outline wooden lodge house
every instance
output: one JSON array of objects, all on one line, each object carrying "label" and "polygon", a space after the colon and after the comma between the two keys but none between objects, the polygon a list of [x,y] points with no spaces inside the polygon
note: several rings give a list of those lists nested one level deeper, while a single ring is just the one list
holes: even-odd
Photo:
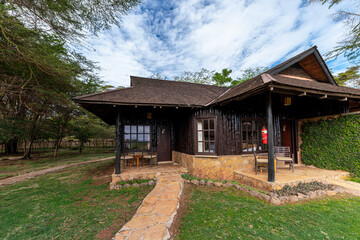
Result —
[{"label": "wooden lodge house", "polygon": [[[359,111],[360,90],[337,85],[326,64],[315,46],[296,56],[243,83],[232,88],[138,77],[131,77],[131,87],[76,97],[74,101],[109,124],[116,124],[116,165],[115,174],[119,174],[126,165],[126,155],[135,152],[156,156],[156,161],[174,161],[187,168],[191,174],[202,178],[217,179],[232,179],[233,170],[241,168],[254,170],[254,153],[266,153],[268,157],[268,182],[275,182],[274,159],[274,146],[288,146],[294,157],[295,163],[300,163],[301,159],[299,148],[299,130],[298,123],[301,119]],[[267,144],[265,138],[263,129],[267,129]]]}]

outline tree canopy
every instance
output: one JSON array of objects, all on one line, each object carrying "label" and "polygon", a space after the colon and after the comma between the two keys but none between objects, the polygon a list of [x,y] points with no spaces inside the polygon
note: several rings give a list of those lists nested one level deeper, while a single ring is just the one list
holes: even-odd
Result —
[{"label": "tree canopy", "polygon": [[359,70],[360,72],[360,66],[352,66],[354,67],[350,67],[344,72],[338,73],[334,78],[338,85],[350,85],[353,87],[360,87],[360,75]]},{"label": "tree canopy", "polygon": [[[338,21],[340,20],[344,22],[346,26],[344,39],[341,40],[335,48],[326,54],[326,57],[331,58],[335,58],[342,55],[349,60],[359,64],[360,50],[360,2],[352,2],[352,6],[351,9],[342,9],[338,11],[335,16],[335,20]],[[328,4],[329,8],[331,8],[340,3],[345,1],[343,0],[309,0],[310,3],[318,2],[322,4]]]},{"label": "tree canopy", "polygon": [[110,86],[104,86],[97,74],[98,68],[95,63],[87,59],[83,55],[76,51],[87,36],[109,28],[113,25],[120,26],[122,16],[133,6],[139,2],[138,0],[90,0],[68,1],[31,0],[25,1],[17,0],[0,1],[0,118],[0,141],[13,144],[20,140],[29,142],[28,151],[24,154],[24,158],[30,158],[31,144],[35,139],[49,137],[61,142],[65,134],[69,134],[70,121],[80,114],[86,118],[91,115],[73,104],[71,98],[77,95],[100,91]]}]

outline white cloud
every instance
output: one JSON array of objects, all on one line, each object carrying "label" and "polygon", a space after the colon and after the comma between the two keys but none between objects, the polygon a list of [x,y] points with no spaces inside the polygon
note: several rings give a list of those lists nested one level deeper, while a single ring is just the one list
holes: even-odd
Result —
[{"label": "white cloud", "polygon": [[[89,43],[96,51],[88,51],[84,53],[91,59],[98,62],[102,68],[101,75],[104,80],[115,86],[129,86],[129,75],[143,76],[147,77],[155,73],[159,73],[171,79],[185,71],[197,71],[203,68],[219,71],[226,67],[233,69],[234,77],[241,74],[240,70],[252,66],[270,66],[294,55],[316,44],[323,54],[332,49],[342,38],[344,28],[343,23],[333,21],[330,15],[335,12],[336,8],[329,10],[327,6],[316,4],[304,7],[301,0],[285,1],[279,1],[258,0],[254,1],[218,0],[211,1],[199,0],[187,0],[183,1],[164,2],[148,1],[123,18],[123,29],[114,28],[110,31],[104,32],[97,38],[89,39]],[[335,61],[330,61],[330,65],[336,66],[335,71],[348,66],[347,61],[342,58]]]}]

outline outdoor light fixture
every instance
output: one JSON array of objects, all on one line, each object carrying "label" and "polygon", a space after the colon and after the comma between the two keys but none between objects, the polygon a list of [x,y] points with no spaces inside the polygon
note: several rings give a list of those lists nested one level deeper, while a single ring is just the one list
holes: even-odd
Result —
[{"label": "outdoor light fixture", "polygon": [[290,106],[292,103],[292,98],[290,97],[285,97],[284,100],[284,106]]}]

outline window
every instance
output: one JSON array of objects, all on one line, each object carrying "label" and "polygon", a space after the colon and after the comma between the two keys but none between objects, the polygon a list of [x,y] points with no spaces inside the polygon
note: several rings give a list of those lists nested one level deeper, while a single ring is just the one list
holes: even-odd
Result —
[{"label": "window", "polygon": [[197,122],[197,152],[200,153],[215,153],[215,119],[198,119]]},{"label": "window", "polygon": [[261,119],[257,119],[255,120],[243,120],[242,123],[242,151],[245,152],[262,151],[267,151],[267,144],[263,144],[262,141],[262,137],[261,132],[262,128],[266,128],[266,124],[265,120]]},{"label": "window", "polygon": [[150,126],[146,125],[125,125],[124,132],[124,141],[126,150],[131,152],[132,151],[134,152],[138,151],[142,152],[143,151],[149,151],[150,149]]}]

